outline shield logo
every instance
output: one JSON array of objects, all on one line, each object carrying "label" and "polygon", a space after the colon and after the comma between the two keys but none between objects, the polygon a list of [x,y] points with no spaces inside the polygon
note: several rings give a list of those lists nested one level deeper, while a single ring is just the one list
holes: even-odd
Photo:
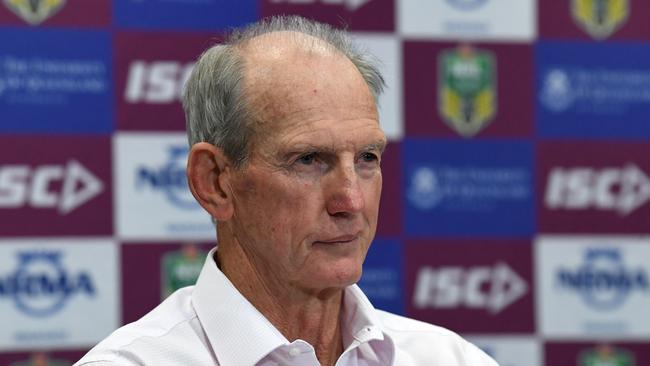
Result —
[{"label": "shield logo", "polygon": [[606,365],[617,366],[635,366],[636,364],[633,354],[629,351],[606,344],[596,346],[595,348],[583,351],[579,354],[578,361],[578,366]]},{"label": "shield logo", "polygon": [[37,25],[53,15],[61,9],[64,5],[66,0],[3,0],[3,3],[13,12],[24,20],[32,25]]},{"label": "shield logo", "polygon": [[455,49],[441,52],[438,61],[439,74],[438,79],[438,86],[439,112],[443,120],[453,129],[464,137],[472,137],[489,124],[496,114],[496,65],[495,58],[491,52],[477,49],[468,44],[464,44]]},{"label": "shield logo", "polygon": [[571,5],[572,16],[579,26],[594,38],[601,40],[607,38],[616,31],[627,21],[630,11],[629,0],[572,0]]}]

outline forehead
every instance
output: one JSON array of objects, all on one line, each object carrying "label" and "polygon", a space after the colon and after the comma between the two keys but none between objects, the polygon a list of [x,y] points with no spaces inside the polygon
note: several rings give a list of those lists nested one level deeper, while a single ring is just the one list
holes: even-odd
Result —
[{"label": "forehead", "polygon": [[309,124],[315,121],[338,121],[362,119],[378,120],[374,99],[365,81],[353,63],[343,55],[322,41],[309,36],[292,32],[276,32],[253,38],[242,50],[245,62],[244,92],[260,127],[270,132],[291,128],[295,129],[304,123]]}]

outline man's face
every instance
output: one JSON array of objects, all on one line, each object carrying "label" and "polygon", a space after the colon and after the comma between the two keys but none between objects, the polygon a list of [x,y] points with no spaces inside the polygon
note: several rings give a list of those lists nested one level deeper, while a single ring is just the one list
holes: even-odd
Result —
[{"label": "man's face", "polygon": [[258,50],[248,61],[249,66],[246,75],[246,90],[260,120],[249,163],[233,176],[234,215],[231,222],[234,235],[261,276],[275,286],[288,286],[307,291],[317,291],[326,288],[341,288],[359,280],[363,261],[375,233],[382,180],[379,162],[386,138],[379,126],[375,104],[366,84],[351,62],[341,56],[315,53],[275,53],[270,55]]}]

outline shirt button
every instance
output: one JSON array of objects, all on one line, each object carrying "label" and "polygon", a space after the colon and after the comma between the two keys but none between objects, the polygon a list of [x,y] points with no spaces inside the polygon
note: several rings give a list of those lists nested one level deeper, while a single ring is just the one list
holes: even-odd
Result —
[{"label": "shirt button", "polygon": [[301,354],[301,352],[299,348],[291,348],[289,351],[289,355],[293,357],[295,357]]}]

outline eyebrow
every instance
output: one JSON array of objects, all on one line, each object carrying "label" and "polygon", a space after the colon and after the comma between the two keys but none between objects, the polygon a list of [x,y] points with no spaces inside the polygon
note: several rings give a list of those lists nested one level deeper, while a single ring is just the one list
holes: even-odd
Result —
[{"label": "eyebrow", "polygon": [[362,149],[363,150],[375,150],[380,152],[383,153],[387,145],[387,141],[383,139],[382,140],[378,140],[370,144],[365,145]]},{"label": "eyebrow", "polygon": [[[333,154],[336,153],[336,149],[332,149],[331,147],[327,146],[308,143],[301,143],[294,146],[288,150],[284,151],[281,155],[284,159],[286,159],[295,154],[296,154],[308,151],[331,153]],[[387,141],[385,139],[381,139],[368,144],[362,146],[358,151],[377,151],[383,153],[387,145]]]}]

